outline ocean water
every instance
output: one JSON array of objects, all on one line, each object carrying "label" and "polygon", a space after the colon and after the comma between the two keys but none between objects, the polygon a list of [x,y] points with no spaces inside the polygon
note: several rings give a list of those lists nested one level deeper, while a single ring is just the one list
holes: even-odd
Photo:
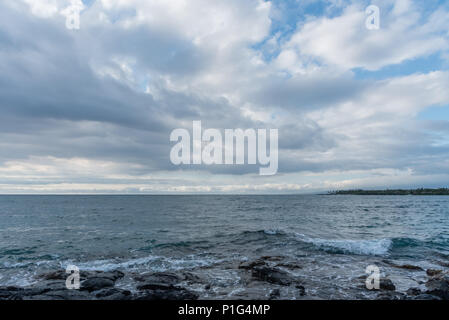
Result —
[{"label": "ocean water", "polygon": [[[297,264],[296,268],[289,270],[303,281],[308,297],[330,299],[371,298],[373,293],[360,289],[359,279],[365,275],[365,267],[374,264],[380,267],[382,274],[392,279],[399,291],[421,286],[426,277],[425,271],[412,271],[395,267],[395,265],[410,264],[426,268],[446,269],[449,265],[449,197],[437,196],[273,195],[256,196],[222,195],[185,195],[181,196],[0,196],[0,285],[31,285],[37,274],[75,264],[82,270],[122,270],[131,275],[152,271],[190,271],[211,285],[211,289],[205,292],[201,286],[192,285],[192,290],[197,290],[202,298],[264,298],[272,288],[268,283],[249,289],[242,284],[241,273],[236,267],[240,262],[264,256],[280,256],[285,264]],[[135,285],[130,277],[125,277],[118,285],[132,290]],[[282,298],[295,298],[286,288],[282,294]]]}]

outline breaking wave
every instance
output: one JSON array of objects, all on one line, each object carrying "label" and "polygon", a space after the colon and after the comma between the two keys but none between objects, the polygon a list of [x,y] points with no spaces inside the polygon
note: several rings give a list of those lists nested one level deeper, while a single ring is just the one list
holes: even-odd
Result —
[{"label": "breaking wave", "polygon": [[328,252],[337,253],[355,254],[362,255],[386,255],[392,247],[393,241],[389,239],[359,240],[342,239],[334,240],[315,238],[311,238],[302,234],[296,234],[298,240],[303,242],[310,243]]}]

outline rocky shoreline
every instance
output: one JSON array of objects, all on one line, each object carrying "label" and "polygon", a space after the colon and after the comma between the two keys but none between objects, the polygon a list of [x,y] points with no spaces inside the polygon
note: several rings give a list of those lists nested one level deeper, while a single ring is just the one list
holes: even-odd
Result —
[{"label": "rocky shoreline", "polygon": [[[80,271],[80,289],[67,290],[65,282],[68,275],[63,269],[36,275],[36,281],[33,285],[26,287],[5,286],[0,288],[0,300],[182,300],[213,299],[213,295],[204,294],[213,290],[213,285],[196,274],[189,271],[165,272],[150,272],[141,274],[125,273],[119,270],[111,271]],[[233,299],[283,299],[281,292],[286,289],[294,299],[320,299],[309,292],[306,282],[294,272],[303,268],[298,263],[285,261],[284,257],[270,256],[264,256],[254,260],[245,261],[233,266],[226,266],[238,272],[243,289],[228,298]],[[412,287],[404,292],[399,292],[391,279],[387,278],[380,278],[380,289],[374,292],[366,289],[365,284],[366,275],[360,275],[354,279],[354,287],[361,292],[368,292],[374,294],[373,299],[389,300],[449,300],[449,273],[443,270],[426,269],[427,279],[420,288]],[[136,283],[132,290],[125,289],[116,284],[125,277],[130,278]],[[393,267],[412,271],[424,271],[421,267],[410,265],[393,265]],[[259,288],[271,288],[262,292]]]}]

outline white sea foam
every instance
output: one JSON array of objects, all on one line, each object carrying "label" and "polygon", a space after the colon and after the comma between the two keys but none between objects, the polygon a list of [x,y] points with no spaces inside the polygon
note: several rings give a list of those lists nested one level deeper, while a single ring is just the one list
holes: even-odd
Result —
[{"label": "white sea foam", "polygon": [[137,258],[124,261],[119,261],[115,259],[105,260],[96,260],[85,262],[67,261],[61,262],[61,267],[64,268],[68,265],[74,264],[81,270],[91,271],[95,270],[102,271],[110,271],[118,269],[133,270],[138,270],[143,268],[147,268],[153,271],[158,271],[160,272],[170,270],[177,270],[207,266],[219,262],[218,260],[199,258],[192,256],[188,256],[182,259],[176,259],[160,256],[155,256],[151,255],[145,257]]},{"label": "white sea foam", "polygon": [[274,235],[283,234],[284,232],[282,230],[278,229],[265,229],[267,230],[263,230],[265,234],[270,235]]},{"label": "white sea foam", "polygon": [[40,260],[42,261],[38,261],[18,262],[9,262],[7,261],[2,263],[3,267],[6,268],[10,269],[15,268],[22,268],[30,266],[35,266],[50,265],[55,262],[54,261],[48,260]]},{"label": "white sea foam", "polygon": [[392,240],[390,239],[357,240],[347,239],[337,239],[333,240],[329,239],[311,238],[305,235],[301,234],[296,234],[298,239],[304,242],[310,243],[323,249],[342,251],[342,252],[363,255],[386,255],[390,249],[392,245]]}]

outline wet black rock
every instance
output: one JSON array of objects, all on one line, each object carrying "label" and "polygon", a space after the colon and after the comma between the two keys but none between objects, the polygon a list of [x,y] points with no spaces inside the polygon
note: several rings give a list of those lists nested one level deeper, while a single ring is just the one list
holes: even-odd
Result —
[{"label": "wet black rock", "polygon": [[429,294],[439,297],[444,300],[449,300],[449,280],[447,276],[446,277],[434,278],[430,279],[426,284],[427,289],[426,293]]},{"label": "wet black rock", "polygon": [[81,290],[85,290],[89,292],[96,291],[104,288],[113,287],[114,285],[114,280],[104,277],[93,277],[95,278],[90,278],[86,280],[81,283]]},{"label": "wet black rock", "polygon": [[176,284],[184,280],[185,278],[177,274],[169,272],[154,272],[152,273],[147,273],[139,275],[134,277],[134,281],[135,280],[139,282],[152,283],[158,283],[172,285]]},{"label": "wet black rock", "polygon": [[42,274],[37,277],[40,281],[33,286],[24,288],[14,287],[0,287],[0,300],[141,300],[191,300],[199,298],[197,294],[184,288],[174,285],[181,281],[186,280],[187,276],[170,273],[154,273],[146,274],[136,277],[140,284],[137,289],[141,290],[133,295],[130,291],[115,287],[115,282],[124,276],[123,272],[117,271],[106,272],[100,271],[89,271],[80,273],[81,285],[80,290],[70,290],[66,288],[65,280],[68,275],[63,271],[59,270],[52,272]]},{"label": "wet black rock", "polygon": [[[50,280],[46,281],[40,282],[39,283],[33,286],[32,289],[42,290],[51,291],[56,291],[63,290],[67,289],[66,286],[65,280]],[[31,289],[32,288],[27,288],[27,289]]]},{"label": "wet black rock", "polygon": [[306,291],[304,286],[300,285],[297,285],[296,288],[298,289],[299,293],[300,296],[304,296],[306,295]]},{"label": "wet black rock", "polygon": [[137,287],[139,291],[134,298],[138,300],[193,300],[198,299],[198,295],[191,291],[176,285],[183,281],[190,281],[196,277],[192,274],[179,275],[179,274],[168,272],[154,272],[140,275],[133,278],[140,283]]},{"label": "wet black rock", "polygon": [[198,276],[190,272],[183,272],[182,276],[182,280],[187,282],[191,284],[196,283],[204,283],[204,280],[202,279]]},{"label": "wet black rock", "polygon": [[406,291],[407,295],[412,296],[417,296],[423,293],[422,292],[419,288],[410,288]]},{"label": "wet black rock", "polygon": [[[115,281],[123,277],[124,273],[118,270],[108,272],[100,271],[80,271],[80,281],[86,280],[90,278],[106,278]],[[66,280],[69,274],[64,270],[58,270],[40,274],[36,276],[36,279],[43,280]]]},{"label": "wet black rock", "polygon": [[289,273],[280,269],[274,267],[264,266],[257,266],[252,268],[252,277],[255,279],[268,282],[274,284],[276,284],[284,286],[288,286],[294,283],[295,281]]},{"label": "wet black rock", "polygon": [[74,290],[62,289],[64,290],[49,291],[42,295],[26,296],[25,295],[24,300],[92,300],[92,297],[86,292],[85,292],[78,290]]},{"label": "wet black rock", "polygon": [[184,288],[170,286],[163,289],[150,290],[146,290],[142,293],[138,294],[135,299],[138,300],[194,300],[198,299],[198,295],[191,291]]},{"label": "wet black rock", "polygon": [[251,261],[247,261],[240,263],[240,264],[238,268],[240,269],[244,269],[249,270],[254,268],[254,267],[266,265],[266,262],[262,259],[259,259]]},{"label": "wet black rock", "polygon": [[65,271],[66,270],[56,270],[58,271],[54,271],[42,274],[37,275],[36,278],[46,280],[64,280],[66,279],[68,275]]},{"label": "wet black rock", "polygon": [[442,270],[432,269],[427,269],[426,274],[431,277],[434,277],[442,274],[443,271]]},{"label": "wet black rock", "polygon": [[9,286],[7,287],[0,287],[0,300],[21,300],[21,289],[23,292],[23,289],[18,288]]},{"label": "wet black rock", "polygon": [[176,284],[177,284],[186,279],[177,274],[169,272],[156,272],[152,273],[142,274],[133,278],[140,283],[136,288],[141,291],[144,290],[168,290],[174,288]]},{"label": "wet black rock", "polygon": [[281,267],[294,270],[295,269],[301,269],[304,267],[296,263],[288,262],[284,262],[286,263],[280,263],[276,264],[276,267]]},{"label": "wet black rock", "polygon": [[116,270],[108,272],[96,271],[86,272],[80,274],[82,279],[87,277],[88,278],[81,283],[81,290],[91,292],[100,290],[106,288],[114,287],[116,281],[121,278],[124,277],[124,273],[120,271]]},{"label": "wet black rock", "polygon": [[104,278],[109,279],[115,282],[116,281],[124,277],[124,273],[118,270],[114,270],[116,271],[106,272],[96,272],[93,276],[93,277]]},{"label": "wet black rock", "polygon": [[390,279],[386,278],[382,278],[381,280],[380,278],[380,289],[383,290],[392,291],[396,290],[396,288],[392,281]]},{"label": "wet black rock", "polygon": [[20,289],[15,287],[9,286],[5,286],[7,287],[0,287],[0,299],[2,300],[6,300],[8,299]]},{"label": "wet black rock", "polygon": [[274,300],[279,298],[280,296],[280,290],[278,289],[274,289],[272,290],[271,290],[269,298],[269,300]]},{"label": "wet black rock", "polygon": [[161,282],[144,282],[146,283],[137,286],[137,289],[141,291],[144,290],[168,290],[174,287],[172,284],[163,283]]},{"label": "wet black rock", "polygon": [[287,258],[283,256],[262,256],[260,259],[264,261],[271,261],[278,262],[283,261]]},{"label": "wet black rock", "polygon": [[107,289],[103,289],[96,291],[92,292],[92,293],[97,299],[106,300],[127,300],[131,298],[131,293],[130,291],[116,288],[105,288]]},{"label": "wet black rock", "polygon": [[403,264],[405,265],[392,265],[393,267],[403,269],[414,271],[424,271],[424,269],[418,266],[407,264]]}]

